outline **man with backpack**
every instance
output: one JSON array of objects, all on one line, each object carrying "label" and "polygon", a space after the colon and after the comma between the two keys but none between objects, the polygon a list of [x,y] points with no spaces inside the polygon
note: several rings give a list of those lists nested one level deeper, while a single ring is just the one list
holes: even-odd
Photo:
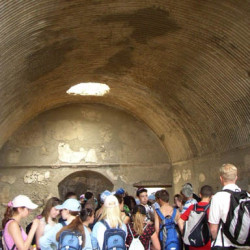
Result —
[{"label": "man with backpack", "polygon": [[184,243],[188,246],[189,250],[196,250],[200,249],[207,250],[211,249],[211,240],[209,228],[208,220],[210,201],[213,194],[213,190],[211,186],[206,185],[201,188],[200,193],[201,201],[196,204],[190,206],[180,217],[178,223],[180,230],[183,235],[183,239]]},{"label": "man with backpack", "polygon": [[249,215],[250,211],[250,196],[246,191],[242,191],[236,184],[237,178],[237,169],[234,165],[230,164],[223,164],[220,170],[220,180],[223,187],[222,191],[216,193],[212,198],[211,203],[209,217],[210,228],[213,240],[212,249],[229,249],[229,250],[237,248],[241,246],[250,246],[250,219]]},{"label": "man with backpack", "polygon": [[177,221],[178,221],[180,216],[179,211],[175,208],[172,207],[169,203],[169,195],[167,191],[163,189],[158,191],[155,194],[156,201],[160,206],[160,208],[156,208],[155,213],[155,229],[158,234],[159,232],[161,247],[162,250],[178,250],[182,249],[180,239],[178,232]]}]

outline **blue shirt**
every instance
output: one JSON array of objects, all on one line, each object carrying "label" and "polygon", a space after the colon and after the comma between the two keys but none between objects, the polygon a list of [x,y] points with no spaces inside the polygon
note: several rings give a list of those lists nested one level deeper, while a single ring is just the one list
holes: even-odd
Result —
[{"label": "blue shirt", "polygon": [[[50,250],[56,248],[57,250],[58,246],[58,242],[56,239],[56,234],[60,231],[63,226],[61,223],[58,223],[53,227],[45,234],[39,239],[39,242],[41,250]],[[85,250],[92,250],[91,237],[91,235],[87,228],[87,227],[84,226],[85,238],[85,244],[84,248],[81,249]],[[66,224],[68,224],[67,221]]]}]

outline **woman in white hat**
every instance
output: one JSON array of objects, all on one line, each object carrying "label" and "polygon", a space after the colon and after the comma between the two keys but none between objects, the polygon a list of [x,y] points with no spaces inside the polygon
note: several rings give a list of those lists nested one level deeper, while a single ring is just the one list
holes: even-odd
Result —
[{"label": "woman in white hat", "polygon": [[31,201],[28,196],[22,195],[17,195],[13,200],[9,202],[5,213],[2,222],[2,226],[4,229],[3,236],[5,244],[8,249],[18,249],[25,250],[30,248],[33,237],[39,224],[39,220],[34,218],[33,223],[28,235],[25,233],[24,229],[20,226],[21,220],[29,215],[29,211],[37,208],[38,206]]},{"label": "woman in white hat", "polygon": [[58,223],[54,226],[39,239],[39,245],[42,250],[57,248],[58,243],[56,239],[56,235],[64,226],[68,225],[78,216],[81,209],[81,205],[79,201],[75,199],[68,199],[61,205],[59,205],[55,206],[56,209],[61,210],[61,215],[63,220],[66,220],[62,223]]}]

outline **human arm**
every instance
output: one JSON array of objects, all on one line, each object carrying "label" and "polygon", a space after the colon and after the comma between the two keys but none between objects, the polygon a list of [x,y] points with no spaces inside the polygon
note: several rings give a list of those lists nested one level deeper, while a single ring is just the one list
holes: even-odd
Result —
[{"label": "human arm", "polygon": [[39,226],[38,227],[36,231],[36,245],[38,249],[40,248],[39,241],[39,240],[43,235],[44,234],[45,222],[44,220],[40,220]]},{"label": "human arm", "polygon": [[151,236],[152,246],[153,244],[153,250],[160,250],[161,248],[161,246],[159,240],[158,235],[155,231]]},{"label": "human arm", "polygon": [[8,232],[12,238],[15,244],[17,249],[22,250],[26,250],[30,248],[31,244],[33,238],[37,228],[39,224],[39,220],[38,219],[34,219],[31,228],[27,236],[27,240],[23,240],[22,234],[20,228],[18,224],[15,220],[9,224],[8,228]]},{"label": "human arm", "polygon": [[123,222],[124,224],[128,224],[130,221],[130,217],[128,216],[126,216]]},{"label": "human arm", "polygon": [[154,215],[155,221],[155,231],[157,234],[158,236],[159,232],[160,228],[159,229],[160,220],[159,222],[159,217],[156,211],[155,212],[155,217]]},{"label": "human arm", "polygon": [[215,240],[217,236],[219,225],[218,224],[214,224],[210,223],[209,225],[211,234],[213,240]]},{"label": "human arm", "polygon": [[183,232],[185,221],[187,221],[189,217],[191,211],[191,209],[192,211],[194,206],[192,205],[182,214],[179,213],[179,219],[177,221],[178,226],[182,235],[183,235]]},{"label": "human arm", "polygon": [[186,222],[184,220],[180,218],[178,221],[178,226],[182,235],[183,235],[184,223]]}]

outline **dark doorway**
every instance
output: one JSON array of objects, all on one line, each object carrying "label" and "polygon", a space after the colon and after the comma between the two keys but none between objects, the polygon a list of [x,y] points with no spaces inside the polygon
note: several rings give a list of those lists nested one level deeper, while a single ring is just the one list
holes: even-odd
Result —
[{"label": "dark doorway", "polygon": [[87,191],[91,191],[92,192],[96,195],[104,191],[104,190],[108,190],[112,191],[114,186],[113,183],[104,176],[102,174],[92,171],[78,171],[74,173],[69,175],[65,178],[59,183],[58,188],[59,194],[61,199],[65,199],[64,198],[67,192],[74,192],[79,196]]}]

